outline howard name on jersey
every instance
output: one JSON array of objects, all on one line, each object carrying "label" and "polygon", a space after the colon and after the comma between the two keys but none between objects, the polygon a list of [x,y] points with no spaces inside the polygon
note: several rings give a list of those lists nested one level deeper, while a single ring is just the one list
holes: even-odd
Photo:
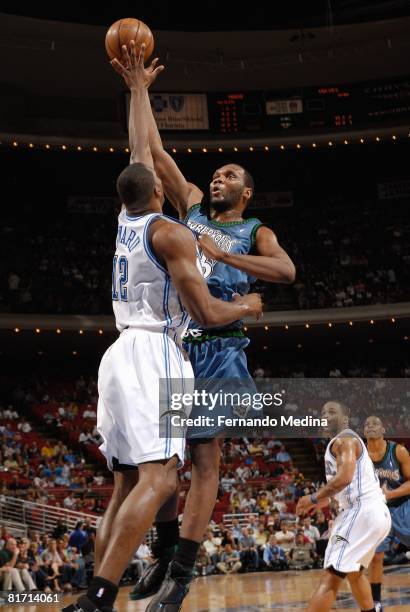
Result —
[{"label": "howard name on jersey", "polygon": [[[189,317],[181,302],[168,273],[151,248],[149,238],[149,228],[156,219],[163,219],[170,223],[180,223],[165,215],[154,213],[142,216],[129,216],[124,208],[119,215],[115,254],[113,259],[112,280],[112,299],[117,329],[121,331],[128,327],[169,333],[179,339],[188,325]],[[198,260],[197,267],[201,270]]]}]

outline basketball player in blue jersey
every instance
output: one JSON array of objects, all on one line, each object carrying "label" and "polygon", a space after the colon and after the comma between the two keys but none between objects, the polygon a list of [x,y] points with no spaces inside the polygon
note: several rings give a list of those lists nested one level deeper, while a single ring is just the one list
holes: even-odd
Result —
[{"label": "basketball player in blue jersey", "polygon": [[365,445],[357,433],[349,429],[349,410],[342,402],[330,401],[324,405],[321,416],[327,420],[327,425],[324,429],[325,436],[331,438],[325,453],[325,467],[327,484],[311,495],[303,496],[298,502],[296,510],[298,515],[307,514],[310,510],[326,507],[333,496],[339,505],[339,513],[336,518],[331,532],[324,560],[324,571],[320,583],[307,608],[307,612],[327,612],[331,609],[343,580],[347,577],[352,593],[363,612],[378,612],[379,608],[375,606],[369,581],[363,573],[363,569],[368,567],[376,549],[390,531],[391,521],[384,496]]},{"label": "basketball player in blue jersey", "polygon": [[108,612],[112,610],[121,578],[128,564],[160,509],[175,492],[177,485],[177,470],[184,460],[185,440],[169,435],[160,437],[159,380],[167,379],[172,393],[172,378],[193,386],[193,371],[187,356],[181,348],[181,336],[191,316],[214,327],[228,324],[247,314],[260,315],[262,307],[260,296],[252,294],[227,302],[212,297],[203,279],[197,255],[197,244],[192,232],[184,225],[162,214],[164,199],[161,183],[155,173],[149,148],[148,131],[144,117],[145,91],[143,80],[145,72],[142,53],[133,66],[134,84],[131,103],[138,134],[133,150],[134,162],[121,173],[117,181],[117,190],[124,205],[120,214],[112,276],[112,301],[119,337],[107,350],[101,362],[98,378],[99,399],[98,403],[97,428],[103,440],[100,448],[114,474],[114,492],[97,532],[94,576],[85,595],[81,596],[76,603],[64,608],[64,612]]},{"label": "basketball player in blue jersey", "polygon": [[[212,176],[209,188],[209,198],[195,185],[187,181],[170,155],[164,150],[150,105],[146,104],[146,121],[149,128],[150,147],[156,173],[161,179],[166,197],[177,210],[180,216],[200,237],[199,243],[202,251],[201,264],[209,289],[213,296],[229,302],[238,294],[243,295],[248,292],[251,282],[257,279],[278,283],[293,283],[295,276],[295,268],[290,258],[280,246],[274,233],[257,219],[243,217],[254,192],[253,178],[242,166],[232,163],[217,169]],[[147,608],[147,612],[158,610],[174,612],[180,609],[189,587],[197,553],[216,501],[219,481],[220,446],[216,437],[224,432],[215,427],[194,431],[189,438],[192,461],[192,476],[190,489],[185,506],[178,548],[168,568],[166,580]],[[250,341],[244,336],[242,323],[240,319],[233,324],[212,330],[196,321],[190,325],[186,339],[187,348],[196,379],[240,379],[243,385],[255,389],[247,367],[244,349]],[[145,596],[156,590],[165,573],[164,565],[157,564],[158,572],[149,571],[136,585],[135,596]],[[114,61],[113,66],[124,78],[128,86],[133,86],[129,68],[134,60],[135,48],[131,42],[131,55],[124,46],[122,63]],[[131,147],[138,135],[130,114],[129,137]],[[147,75],[147,100],[150,79]]]},{"label": "basketball player in blue jersey", "polygon": [[[410,548],[410,457],[406,447],[384,438],[385,432],[381,419],[376,416],[369,416],[366,420],[364,427],[364,435],[367,440],[367,448],[374,465],[376,473],[386,497],[392,520],[392,528],[390,533],[377,549],[369,568],[369,577],[375,602],[381,602],[381,588],[383,577],[383,562],[384,554],[389,548],[392,540],[396,538],[404,545]],[[380,606],[380,610],[384,609]]]}]

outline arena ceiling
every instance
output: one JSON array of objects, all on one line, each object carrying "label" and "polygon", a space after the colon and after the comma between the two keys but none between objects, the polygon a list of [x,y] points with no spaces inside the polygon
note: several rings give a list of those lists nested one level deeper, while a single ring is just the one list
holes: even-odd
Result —
[{"label": "arena ceiling", "polygon": [[122,17],[131,16],[140,18],[148,23],[153,29],[176,31],[218,31],[284,29],[328,26],[395,18],[410,15],[410,2],[406,0],[311,0],[307,2],[292,0],[282,3],[259,0],[254,1],[245,8],[243,4],[223,3],[218,0],[203,0],[197,3],[190,0],[161,0],[157,2],[150,0],[129,1],[121,0],[119,2],[99,3],[92,2],[47,4],[43,7],[40,3],[2,2],[1,12],[43,19],[106,26]]}]

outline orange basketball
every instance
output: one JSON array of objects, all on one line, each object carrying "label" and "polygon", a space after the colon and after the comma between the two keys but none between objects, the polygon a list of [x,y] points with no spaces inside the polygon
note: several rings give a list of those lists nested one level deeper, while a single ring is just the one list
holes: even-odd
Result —
[{"label": "orange basketball", "polygon": [[107,53],[111,60],[116,58],[120,61],[122,56],[121,47],[125,44],[130,51],[130,40],[135,40],[137,54],[142,43],[145,43],[146,48],[145,53],[145,61],[151,56],[154,48],[154,40],[152,32],[147,25],[138,19],[130,18],[125,18],[117,21],[111,26],[107,32],[105,40],[105,46]]}]

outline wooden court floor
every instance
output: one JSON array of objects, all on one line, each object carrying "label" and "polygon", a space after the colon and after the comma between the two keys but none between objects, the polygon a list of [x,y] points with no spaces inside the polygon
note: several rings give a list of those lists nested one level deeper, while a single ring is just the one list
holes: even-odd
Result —
[{"label": "wooden court floor", "polygon": [[[183,612],[258,612],[268,610],[275,610],[281,612],[290,612],[303,610],[319,580],[320,570],[297,572],[293,571],[276,573],[269,572],[226,576],[213,576],[196,579],[182,608]],[[386,612],[410,611],[410,565],[386,568],[386,573],[383,597]],[[115,606],[118,612],[143,612],[149,600],[137,602],[128,599],[129,588],[121,588]],[[351,595],[347,583],[345,588],[341,591],[334,609],[342,612],[359,609]],[[57,612],[62,606],[48,605],[37,606],[2,606],[2,612],[52,612]],[[74,597],[65,597],[63,606],[71,603]]]}]

